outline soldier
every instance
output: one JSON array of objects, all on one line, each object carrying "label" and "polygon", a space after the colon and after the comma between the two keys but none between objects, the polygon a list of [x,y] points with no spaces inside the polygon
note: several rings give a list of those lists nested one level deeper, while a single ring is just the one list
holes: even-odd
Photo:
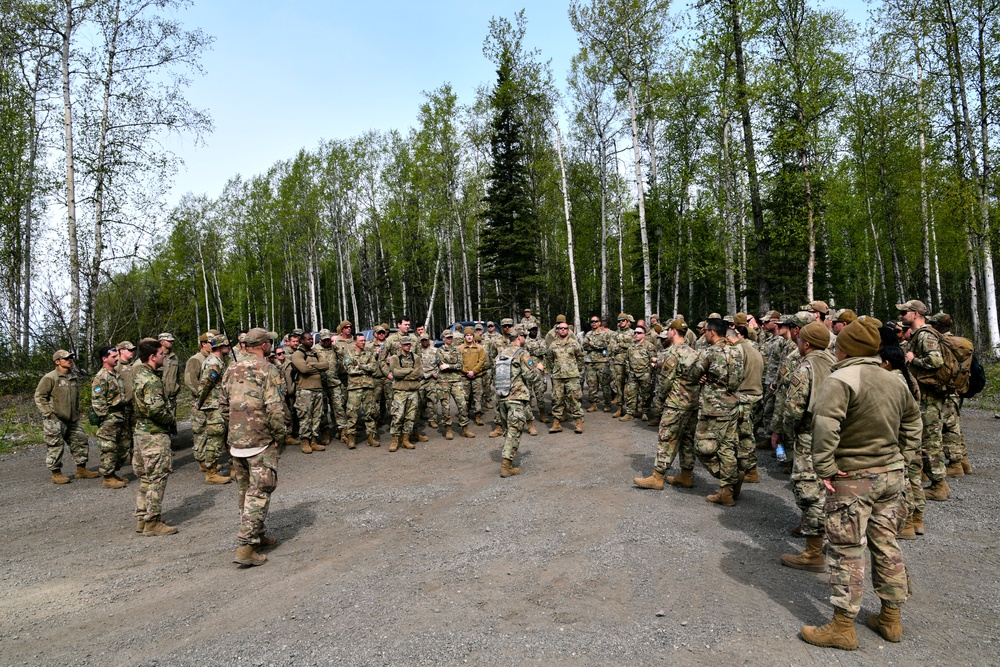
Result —
[{"label": "soldier", "polygon": [[574,420],[574,431],[579,434],[583,432],[582,389],[580,383],[580,369],[583,363],[583,349],[576,339],[569,336],[569,326],[565,322],[556,325],[556,337],[546,352],[545,362],[552,379],[552,407],[553,423],[548,433],[562,432],[561,421]]},{"label": "soldier", "polygon": [[782,554],[781,561],[784,566],[816,572],[825,572],[827,567],[823,554],[824,517],[823,508],[826,497],[825,490],[814,469],[812,450],[812,427],[817,398],[836,358],[828,349],[830,338],[829,330],[820,322],[812,322],[801,329],[796,343],[802,359],[791,375],[782,414],[781,431],[785,440],[794,444],[794,454],[792,480],[796,504],[801,512],[800,524],[792,532],[793,536],[806,538],[807,545],[802,554]]},{"label": "soldier", "polygon": [[292,363],[292,358],[300,345],[300,339],[303,332],[299,329],[295,329],[285,336],[283,347],[285,354],[284,361],[281,366],[281,371],[286,391],[284,397],[289,417],[289,426],[286,430],[286,445],[301,445],[300,441],[296,439],[299,435],[299,422],[295,403],[298,375]]},{"label": "soldier", "polygon": [[373,340],[369,342],[366,348],[374,357],[376,364],[373,376],[374,382],[373,395],[372,399],[375,406],[376,423],[382,423],[383,414],[388,417],[391,404],[391,397],[392,383],[388,376],[388,359],[390,355],[386,340],[389,332],[387,325],[381,324],[373,328]]},{"label": "soldier", "polygon": [[184,371],[184,386],[190,391],[193,408],[191,412],[192,446],[193,457],[199,462],[200,472],[206,472],[203,456],[204,448],[204,433],[205,429],[204,414],[195,407],[199,396],[199,392],[201,368],[203,364],[212,351],[211,337],[217,334],[214,330],[202,334],[199,338],[199,351],[187,360]]},{"label": "soldier", "polygon": [[266,555],[257,552],[257,548],[270,548],[278,545],[278,540],[265,534],[265,524],[271,495],[276,488],[279,445],[284,440],[286,419],[281,375],[277,368],[266,361],[272,345],[268,332],[260,328],[252,328],[246,335],[246,357],[225,372],[219,396],[220,409],[229,424],[228,442],[239,490],[240,525],[234,562],[244,566],[259,566],[267,561]]},{"label": "soldier", "polygon": [[126,426],[125,431],[125,437],[127,441],[127,448],[130,459],[133,448],[134,418],[134,398],[132,378],[135,366],[139,363],[135,356],[136,347],[129,341],[120,341],[116,346],[119,355],[119,359],[115,369],[121,378],[124,388]]},{"label": "soldier", "polygon": [[99,472],[103,476],[102,487],[115,489],[125,487],[128,482],[115,473],[128,461],[131,455],[129,448],[130,439],[125,434],[128,424],[125,412],[126,403],[122,378],[117,372],[118,352],[114,346],[101,347],[100,354],[102,366],[92,380],[92,409],[101,421],[97,435],[98,444],[101,454]]},{"label": "soldier", "polygon": [[301,451],[306,454],[316,451],[323,451],[327,448],[319,441],[323,420],[323,374],[331,368],[328,361],[320,359],[313,347],[313,338],[312,333],[306,332],[301,335],[299,348],[292,354],[292,364],[299,375],[296,390],[295,407],[298,418]]},{"label": "soldier", "polygon": [[611,416],[618,418],[624,414],[625,392],[625,385],[627,377],[627,370],[626,365],[628,348],[633,343],[633,331],[629,326],[629,315],[620,312],[617,319],[617,330],[612,333],[608,351],[610,359],[610,381],[613,394],[612,404],[617,404],[618,410]]},{"label": "soldier", "polygon": [[483,374],[487,359],[487,354],[485,348],[475,341],[474,329],[470,327],[464,327],[464,341],[458,347],[462,355],[462,370],[464,391],[469,402],[467,409],[473,414],[476,425],[483,425],[482,415],[483,393]]},{"label": "soldier", "polygon": [[408,316],[403,315],[399,318],[397,326],[397,331],[387,336],[385,343],[388,350],[388,356],[398,355],[401,351],[401,342],[403,338],[410,335],[411,322]]},{"label": "soldier", "polygon": [[228,339],[223,334],[216,334],[211,339],[212,351],[200,368],[198,390],[194,414],[200,414],[199,419],[204,425],[203,437],[200,442],[201,450],[194,453],[204,465],[206,484],[228,484],[232,477],[219,475],[220,461],[226,446],[226,419],[220,407],[221,380],[226,370],[225,358],[231,353]]},{"label": "soldier", "polygon": [[759,483],[761,480],[757,466],[755,431],[755,415],[763,394],[762,377],[764,364],[762,355],[748,338],[749,332],[746,326],[737,324],[734,330],[738,336],[737,342],[743,353],[745,362],[744,377],[737,391],[738,403],[738,419],[737,428],[739,440],[737,457],[746,463],[741,467],[747,470],[743,483]]},{"label": "soldier", "polygon": [[345,426],[346,416],[343,393],[343,387],[340,377],[342,363],[340,359],[340,348],[333,344],[334,333],[327,329],[323,329],[319,332],[320,346],[314,349],[319,359],[329,365],[328,369],[322,373],[322,380],[325,402],[324,411],[329,421],[329,426],[322,429],[320,441],[322,446],[328,446],[331,440],[330,430],[335,429],[338,433],[338,439],[342,437],[342,430]]},{"label": "soldier", "polygon": [[638,324],[633,333],[634,340],[627,352],[626,360],[628,377],[625,392],[624,414],[619,421],[630,421],[640,414],[643,422],[648,420],[647,412],[653,387],[652,372],[656,359],[656,351],[651,341],[647,340],[645,328]]},{"label": "soldier", "polygon": [[924,427],[922,443],[924,452],[929,460],[930,468],[928,475],[932,484],[924,492],[927,500],[947,501],[951,494],[946,479],[946,467],[942,441],[943,413],[945,395],[937,387],[926,382],[945,363],[940,348],[940,335],[926,321],[927,307],[919,300],[911,300],[895,306],[901,313],[900,320],[910,330],[909,341],[905,355],[910,373],[918,382],[920,389],[920,409]]},{"label": "soldier", "polygon": [[[697,420],[702,371],[698,364],[698,354],[686,341],[687,324],[681,319],[674,319],[664,332],[670,344],[665,351],[661,369],[661,383],[659,389],[662,395],[663,411],[659,422],[657,454],[652,475],[646,478],[634,478],[634,482],[639,488],[659,490],[664,489],[664,478],[669,484],[686,488],[693,487],[692,472],[696,461],[693,442]],[[665,475],[679,451],[681,474],[677,478]]]},{"label": "soldier", "polygon": [[520,323],[527,331],[532,325],[536,326],[540,326],[539,320],[532,315],[532,310],[529,308],[525,308],[523,317],[520,321]]},{"label": "soldier", "polygon": [[494,372],[493,363],[497,357],[502,347],[506,344],[502,336],[497,330],[496,324],[492,321],[488,321],[483,336],[483,344],[488,353],[489,365],[484,381],[484,397],[486,401],[485,407],[490,410],[493,406],[491,401],[495,393],[494,384]]},{"label": "soldier", "polygon": [[179,357],[172,351],[175,340],[174,336],[168,332],[162,332],[158,338],[165,351],[163,366],[158,370],[163,382],[165,394],[173,419],[171,435],[176,435],[176,429],[177,397],[180,391],[181,385]]},{"label": "soldier", "polygon": [[79,422],[79,400],[78,379],[73,370],[73,354],[65,350],[57,350],[52,357],[56,368],[41,378],[34,393],[34,401],[42,416],[46,449],[46,465],[51,473],[51,481],[56,484],[65,484],[71,481],[60,472],[64,446],[68,446],[77,466],[76,477],[80,479],[97,478],[99,474],[86,469],[89,455],[88,439]]},{"label": "soldier", "polygon": [[729,506],[734,505],[739,495],[746,470],[740,470],[737,456],[738,438],[737,428],[738,388],[742,382],[744,371],[744,361],[742,350],[726,339],[728,327],[725,321],[719,318],[711,318],[706,323],[706,339],[709,345],[701,354],[698,365],[705,377],[701,393],[695,447],[698,458],[712,475],[718,479],[720,487],[718,493],[707,496],[709,502]]},{"label": "soldier", "polygon": [[828,552],[833,620],[824,626],[803,626],[801,639],[814,645],[852,650],[858,646],[853,622],[861,607],[865,581],[865,544],[870,549],[874,589],[881,601],[881,614],[868,616],[867,625],[889,642],[901,641],[900,606],[909,594],[904,559],[895,538],[906,512],[903,501],[906,483],[904,472],[907,461],[918,453],[922,426],[919,408],[907,388],[893,376],[879,368],[877,354],[880,337],[874,320],[858,320],[846,326],[838,337],[837,360],[815,400],[812,452],[816,474],[822,479],[827,492],[825,528],[829,541]]},{"label": "soldier", "polygon": [[471,438],[476,437],[468,427],[467,399],[465,393],[465,384],[462,379],[463,373],[463,358],[462,353],[458,346],[454,344],[454,333],[450,330],[445,330],[442,334],[444,345],[439,351],[439,387],[444,410],[443,421],[446,430],[445,435],[446,440],[452,440],[454,436],[452,429],[452,416],[449,401],[449,397],[453,399],[457,409],[459,425],[462,429],[461,436]]},{"label": "soldier", "polygon": [[423,417],[432,429],[437,429],[437,423],[440,418],[440,401],[438,387],[438,370],[440,361],[437,349],[433,344],[429,335],[423,332],[420,336],[419,342],[420,348],[418,352],[421,361],[422,375],[420,387],[418,392],[420,409]]},{"label": "soldier", "polygon": [[401,446],[406,449],[415,449],[410,439],[413,435],[418,442],[426,442],[429,438],[418,433],[415,426],[418,413],[419,390],[423,373],[422,363],[412,351],[412,337],[407,334],[397,338],[400,352],[391,356],[388,363],[389,369],[389,377],[393,383],[392,406],[392,419],[390,429],[392,440],[389,451],[394,452]]},{"label": "soldier", "polygon": [[497,411],[504,438],[500,476],[504,478],[516,475],[521,471],[520,467],[514,467],[513,463],[519,449],[520,437],[526,423],[531,421],[530,394],[525,378],[526,373],[534,372],[527,362],[529,357],[523,349],[526,331],[522,324],[512,328],[513,335],[509,345],[498,356],[498,404]]},{"label": "soldier", "polygon": [[[535,325],[528,326],[520,325],[527,330],[527,336],[523,342],[522,347],[528,354],[528,367],[523,378],[532,396],[532,402],[538,411],[541,423],[549,423],[545,408],[546,407],[545,394],[546,389],[544,360],[547,349],[547,345],[544,339],[539,336],[539,328]],[[533,421],[529,420],[529,434],[534,430]]]},{"label": "soldier", "polygon": [[378,439],[374,400],[373,402],[374,376],[376,361],[373,354],[367,348],[364,334],[359,333],[354,336],[355,342],[353,349],[345,355],[343,360],[348,379],[347,386],[348,394],[346,412],[347,425],[344,431],[345,441],[349,449],[354,449],[357,422],[360,415],[365,422],[368,446],[379,447],[380,443]]},{"label": "soldier", "polygon": [[[783,356],[779,360],[776,378],[775,404],[769,429],[771,433],[771,444],[774,450],[781,441],[780,428],[784,405],[791,375],[801,360],[801,355],[797,346],[797,341],[800,329],[814,321],[813,316],[804,311],[800,311],[795,314],[786,316],[779,325],[778,335],[787,340],[780,351]],[[793,462],[789,459],[786,464],[786,473],[790,473]]]},{"label": "soldier", "polygon": [[134,443],[132,465],[141,482],[136,497],[136,506],[134,514],[137,520],[137,531],[146,536],[163,536],[176,533],[178,529],[161,522],[162,503],[168,478],[172,470],[172,453],[170,445],[170,434],[176,431],[175,419],[170,407],[164,385],[157,372],[163,363],[168,350],[158,339],[145,338],[138,345],[139,362],[133,373],[134,406],[135,410]]},{"label": "soldier", "polygon": [[599,404],[603,403],[609,413],[611,397],[607,371],[608,361],[608,349],[611,343],[611,332],[602,327],[601,319],[595,315],[590,318],[591,330],[586,333],[584,337],[583,345],[589,401],[587,412],[594,412],[599,410]]},{"label": "soldier", "polygon": [[[967,448],[962,432],[960,421],[960,415],[963,399],[958,394],[953,393],[946,396],[943,404],[942,415],[942,438],[944,455],[947,464],[946,473],[948,477],[963,477],[973,471],[967,455]],[[951,336],[952,317],[945,312],[940,312],[928,318],[928,322],[943,336]]]}]

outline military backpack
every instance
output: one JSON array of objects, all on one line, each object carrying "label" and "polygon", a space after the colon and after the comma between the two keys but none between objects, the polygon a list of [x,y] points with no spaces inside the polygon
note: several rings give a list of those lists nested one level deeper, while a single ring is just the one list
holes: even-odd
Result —
[{"label": "military backpack", "polygon": [[495,364],[495,384],[497,397],[505,398],[509,395],[512,388],[513,381],[512,374],[512,362],[522,350],[519,348],[513,355],[508,355],[501,353],[497,358]]},{"label": "military backpack", "polygon": [[925,329],[927,335],[931,335],[937,338],[943,361],[942,365],[936,369],[920,369],[911,367],[912,372],[920,384],[942,394],[966,394],[969,390],[969,382],[974,360],[974,345],[972,341],[963,337],[952,335],[942,335],[932,329]]}]

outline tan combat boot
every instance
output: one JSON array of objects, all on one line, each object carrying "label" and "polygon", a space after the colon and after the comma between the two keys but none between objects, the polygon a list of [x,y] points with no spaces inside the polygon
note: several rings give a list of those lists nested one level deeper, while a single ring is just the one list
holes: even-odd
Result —
[{"label": "tan combat boot", "polygon": [[574,423],[574,432],[578,434],[583,433],[583,425],[584,421],[583,418],[577,418]]},{"label": "tan combat boot", "polygon": [[415,431],[411,436],[411,440],[415,440],[417,442],[425,442],[429,441],[429,437],[420,433]]},{"label": "tan combat boot", "polygon": [[349,450],[350,449],[355,449],[356,445],[355,440],[353,435],[345,435],[345,442]]},{"label": "tan combat boot", "polygon": [[300,448],[303,454],[311,454],[313,450],[311,448],[309,439],[305,438],[301,438],[300,444]]},{"label": "tan combat boot", "polygon": [[388,452],[393,452],[397,451],[399,446],[399,435],[392,435],[391,442]]},{"label": "tan combat boot", "polygon": [[622,416],[623,412],[621,408],[619,407],[612,415],[613,418],[619,418]]},{"label": "tan combat boot", "polygon": [[961,461],[957,461],[949,464],[946,468],[946,477],[958,478],[966,476],[965,475],[963,467]]},{"label": "tan combat boot", "polygon": [[654,415],[654,416],[649,419],[648,418],[647,424],[650,426],[658,426],[660,421],[660,417]]},{"label": "tan combat boot", "polygon": [[825,625],[821,626],[803,626],[801,630],[801,638],[808,643],[818,646],[849,650],[857,649],[857,639],[854,627],[854,621],[839,609],[835,609],[833,620]]},{"label": "tan combat boot", "polygon": [[321,437],[321,443],[324,447],[330,444],[331,440],[331,434],[330,429],[324,428],[323,433]]},{"label": "tan combat boot", "polygon": [[199,470],[202,474],[203,473],[207,472],[207,468],[205,463],[203,462],[205,461],[199,461]]},{"label": "tan combat boot", "polygon": [[267,556],[263,554],[257,553],[252,545],[246,545],[237,548],[233,562],[248,567],[263,565],[267,562]]},{"label": "tan combat boot", "polygon": [[642,413],[641,417],[641,421],[646,422],[650,421],[649,420],[647,413]]},{"label": "tan combat boot", "polygon": [[628,421],[632,421],[634,419],[633,415],[626,413],[619,418],[619,421],[624,422]]},{"label": "tan combat boot", "polygon": [[503,435],[503,429],[498,423],[488,435],[489,439],[490,438],[498,437]]},{"label": "tan combat boot", "polygon": [[61,485],[70,483],[72,481],[58,470],[51,472],[51,481],[55,484]]},{"label": "tan combat boot", "polygon": [[539,421],[545,424],[549,424],[551,421],[549,417],[543,407],[539,407]]},{"label": "tan combat boot", "polygon": [[674,486],[678,486],[684,488],[693,488],[693,480],[692,471],[688,469],[682,469],[679,477],[669,476],[665,478],[667,483]]},{"label": "tan combat boot", "polygon": [[280,540],[274,537],[266,535],[260,535],[260,542],[257,548],[271,548],[275,547],[280,544]]},{"label": "tan combat boot", "polygon": [[144,519],[137,519],[136,528],[136,533],[143,534],[145,526],[146,523]]},{"label": "tan combat boot", "polygon": [[310,447],[314,452],[319,451],[325,451],[327,447],[315,438],[310,439]]},{"label": "tan combat boot", "polygon": [[445,435],[445,439],[448,440],[453,440],[454,438],[454,434],[452,429],[451,426],[446,426]]},{"label": "tan combat boot", "polygon": [[484,424],[482,417],[482,413],[476,413],[474,418],[475,424],[479,426],[483,426]]},{"label": "tan combat boot", "polygon": [[932,483],[932,485],[925,490],[925,497],[927,500],[942,501],[946,501],[950,496],[950,489],[946,480],[942,479],[942,480]]},{"label": "tan combat boot", "polygon": [[733,506],[736,504],[733,496],[733,486],[722,486],[716,494],[707,495],[706,500],[709,502],[726,506]]},{"label": "tan combat boot", "polygon": [[380,443],[375,433],[369,433],[367,437],[367,444],[372,447],[380,447]]},{"label": "tan combat boot", "polygon": [[468,425],[462,427],[461,436],[468,438],[475,438],[476,436],[468,427]]},{"label": "tan combat boot", "polygon": [[90,471],[83,466],[77,466],[76,471],[76,478],[81,479],[90,479],[100,477],[99,473]]},{"label": "tan combat boot", "polygon": [[126,486],[126,482],[122,480],[117,479],[114,475],[105,475],[102,481],[102,487],[105,488],[115,489],[122,488]]},{"label": "tan combat boot", "polygon": [[917,535],[925,535],[924,518],[924,510],[915,510],[909,518],[908,520],[912,520],[914,531]]},{"label": "tan combat boot", "polygon": [[746,483],[760,483],[761,479],[758,468],[755,467],[748,471],[745,475],[743,482]]},{"label": "tan combat boot", "polygon": [[654,470],[650,476],[645,478],[633,478],[634,483],[637,487],[645,489],[662,490],[664,487],[664,474]]},{"label": "tan combat boot", "polygon": [[732,496],[734,501],[738,499],[740,495],[741,491],[745,478],[745,473],[741,471],[742,472],[738,472],[738,476],[736,484],[732,488]]},{"label": "tan combat boot", "polygon": [[299,445],[299,440],[291,435],[286,435],[284,439],[284,446],[294,446]]},{"label": "tan combat boot", "polygon": [[514,467],[512,461],[507,459],[503,459],[502,464],[500,475],[503,479],[504,478],[520,474],[520,467]]},{"label": "tan combat boot", "polygon": [[900,616],[900,608],[896,607],[888,606],[886,602],[882,601],[880,615],[868,614],[866,622],[868,627],[877,632],[886,640],[890,642],[897,643],[901,641],[903,631]]},{"label": "tan combat boot", "polygon": [[916,540],[918,536],[916,533],[912,514],[907,517],[902,528],[896,536],[897,540]]},{"label": "tan combat boot", "polygon": [[560,432],[563,430],[560,423],[559,419],[554,418],[551,426],[548,431],[550,433],[555,433]]},{"label": "tan combat boot", "polygon": [[207,470],[205,478],[206,484],[228,484],[232,479],[228,476],[222,476],[218,474],[218,467],[212,467]]},{"label": "tan combat boot", "polygon": [[428,422],[428,427],[432,429],[437,429],[438,427],[437,421],[431,418]]},{"label": "tan combat boot", "polygon": [[151,521],[146,521],[143,530],[143,536],[163,536],[178,533],[177,528],[170,526],[164,523],[157,518]]},{"label": "tan combat boot", "polygon": [[598,411],[598,405],[595,403],[591,403],[587,410],[587,412],[594,412]]},{"label": "tan combat boot", "polygon": [[527,428],[529,435],[533,436],[537,436],[538,432],[534,424],[534,421],[528,421]]},{"label": "tan combat boot", "polygon": [[826,572],[828,569],[822,550],[823,544],[823,536],[807,536],[806,549],[802,554],[782,554],[780,558],[782,565],[793,568],[814,572]]},{"label": "tan combat boot", "polygon": [[969,475],[973,473],[973,468],[967,456],[964,456],[961,462],[963,469],[964,474]]},{"label": "tan combat boot", "polygon": [[603,410],[604,412],[609,413],[611,412],[611,407],[610,405],[606,405]]},{"label": "tan combat boot", "polygon": [[401,438],[400,445],[405,449],[415,449],[415,446],[411,442],[408,433],[404,433]]}]

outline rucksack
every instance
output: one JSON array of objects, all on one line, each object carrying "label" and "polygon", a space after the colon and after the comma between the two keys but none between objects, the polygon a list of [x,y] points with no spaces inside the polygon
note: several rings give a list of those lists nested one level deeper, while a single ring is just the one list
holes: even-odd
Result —
[{"label": "rucksack", "polygon": [[520,347],[513,355],[508,355],[501,353],[498,357],[495,364],[495,374],[494,379],[495,383],[496,393],[499,398],[505,398],[509,395],[512,388],[512,363],[520,351]]},{"label": "rucksack", "polygon": [[944,362],[939,368],[931,370],[910,367],[920,384],[928,387],[942,394],[962,393],[968,391],[969,381],[972,365],[974,345],[969,339],[953,335],[943,335],[930,328],[924,330],[929,335],[935,336],[939,343],[939,348]]},{"label": "rucksack", "polygon": [[968,386],[965,392],[960,392],[959,396],[964,399],[974,397],[985,388],[987,378],[984,367],[983,367],[974,353],[972,357],[970,372],[968,378]]}]

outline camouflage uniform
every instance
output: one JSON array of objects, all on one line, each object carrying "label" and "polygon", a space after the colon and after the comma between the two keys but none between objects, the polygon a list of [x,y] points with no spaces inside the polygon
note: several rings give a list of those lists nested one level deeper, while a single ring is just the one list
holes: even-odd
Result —
[{"label": "camouflage uniform", "polygon": [[377,339],[369,342],[365,348],[370,351],[375,362],[373,374],[373,383],[372,402],[374,407],[376,422],[381,422],[384,415],[388,415],[391,405],[392,382],[388,377],[388,368],[389,350],[385,343],[378,344]]},{"label": "camouflage uniform", "polygon": [[582,388],[580,382],[580,369],[583,363],[583,349],[573,336],[568,336],[564,339],[556,338],[546,351],[546,366],[552,379],[552,418],[564,421],[582,419],[583,413],[581,404],[582,396]]},{"label": "camouflage uniform", "polygon": [[440,409],[439,384],[436,376],[440,362],[437,349],[432,343],[426,349],[421,346],[417,353],[420,357],[422,372],[420,387],[418,393],[422,418],[436,423],[440,418],[441,407]]},{"label": "camouflage uniform", "polygon": [[672,345],[666,349],[661,372],[661,382],[658,389],[663,407],[658,430],[658,449],[653,469],[661,474],[666,472],[679,452],[680,456],[680,467],[684,470],[693,470],[695,463],[694,440],[701,387],[700,382],[702,371],[699,365],[699,354],[686,343]]},{"label": "camouflage uniform", "polygon": [[521,435],[527,423],[532,421],[533,417],[530,406],[530,391],[525,381],[525,374],[537,372],[528,363],[528,356],[521,348],[511,346],[502,351],[502,355],[513,357],[511,364],[511,389],[507,397],[498,399],[497,413],[500,425],[504,432],[504,443],[502,451],[502,458],[512,463],[517,454]]},{"label": "camouflage uniform", "polygon": [[339,430],[344,428],[346,421],[346,412],[344,403],[343,386],[340,377],[340,350],[338,346],[332,344],[328,349],[321,344],[313,348],[320,360],[327,363],[330,367],[322,373],[322,381],[325,400],[325,412],[330,422],[335,429]]},{"label": "camouflage uniform", "polygon": [[86,466],[89,455],[89,444],[87,436],[80,425],[78,407],[78,379],[75,372],[63,373],[56,369],[41,378],[34,394],[34,402],[43,416],[43,436],[46,449],[46,466],[52,472],[60,472],[64,446],[68,445],[71,454],[77,466]]},{"label": "camouflage uniform", "polygon": [[529,315],[531,316],[522,317],[518,324],[524,327],[525,331],[528,331],[532,326],[540,328],[540,321],[533,315]]},{"label": "camouflage uniform", "polygon": [[306,439],[319,439],[322,428],[324,399],[323,384],[323,374],[329,370],[329,362],[321,360],[314,347],[307,352],[301,344],[292,356],[292,363],[299,374],[299,380],[296,388],[295,407],[298,418],[300,437]]},{"label": "camouflage uniform", "polygon": [[376,410],[373,398],[374,383],[373,374],[375,370],[376,362],[374,355],[367,347],[359,352],[356,347],[344,358],[344,366],[348,376],[348,393],[346,413],[347,424],[345,430],[345,436],[353,438],[356,433],[357,422],[360,415],[364,419],[367,435],[377,435]]},{"label": "camouflage uniform", "polygon": [[940,350],[939,334],[929,325],[925,324],[912,333],[909,340],[908,350],[914,354],[914,358],[908,365],[911,374],[920,384],[920,408],[924,427],[922,445],[930,464],[928,475],[932,482],[939,482],[945,479],[946,467],[942,434],[945,396],[921,381],[921,377],[930,374],[943,365],[944,360]]},{"label": "camouflage uniform", "polygon": [[528,353],[527,366],[522,377],[531,395],[531,401],[539,411],[544,422],[545,408],[545,397],[546,385],[544,372],[539,369],[546,355],[547,347],[544,339],[540,337],[531,337],[530,335],[525,337],[523,347]]},{"label": "camouflage uniform", "polygon": [[237,538],[240,546],[260,545],[264,532],[271,494],[276,489],[279,446],[285,436],[285,414],[281,375],[276,367],[257,355],[247,354],[245,359],[229,368],[223,378],[219,398],[220,409],[229,423],[228,441],[239,490],[240,524]]},{"label": "camouflage uniform", "polygon": [[203,463],[205,421],[203,413],[197,409],[197,403],[199,396],[199,389],[201,373],[201,368],[207,358],[205,354],[200,351],[186,361],[184,373],[184,383],[192,397],[191,423],[192,433],[192,450],[195,460]]},{"label": "camouflage uniform", "polygon": [[115,370],[110,371],[103,366],[92,380],[92,409],[103,420],[96,435],[101,455],[99,471],[102,476],[107,477],[114,475],[131,457],[129,446],[131,442],[125,432],[128,427],[125,410],[124,382]]},{"label": "camouflage uniform", "polygon": [[469,422],[465,384],[462,380],[462,372],[463,362],[462,353],[458,345],[450,345],[446,344],[438,350],[439,360],[439,386],[443,410],[443,426],[452,427],[452,415],[448,397],[454,400],[458,413],[458,425],[464,429]]},{"label": "camouflage uniform", "polygon": [[169,475],[172,471],[172,453],[170,445],[170,434],[175,427],[175,422],[162,381],[155,371],[145,363],[140,363],[134,369],[133,382],[135,418],[132,466],[141,483],[137,492],[135,514],[136,518],[147,523],[159,521],[165,489]]},{"label": "camouflage uniform", "polygon": [[423,373],[422,363],[413,352],[405,352],[401,350],[398,355],[390,356],[388,366],[393,384],[390,433],[394,436],[413,433],[418,412],[419,389]]},{"label": "camouflage uniform", "polygon": [[967,447],[961,429],[960,421],[961,399],[955,394],[945,397],[942,412],[942,439],[945,458],[947,463],[958,463],[967,458]]},{"label": "camouflage uniform", "polygon": [[486,400],[488,406],[495,392],[495,387],[494,383],[495,373],[494,363],[501,350],[506,344],[501,334],[495,331],[492,333],[488,332],[483,334],[482,343],[487,350],[489,362],[489,367],[484,382],[484,393]]},{"label": "camouflage uniform", "polygon": [[213,353],[207,357],[200,370],[198,395],[199,399],[207,391],[206,397],[199,408],[196,401],[196,413],[200,413],[204,426],[203,437],[199,444],[201,449],[194,452],[195,458],[204,463],[207,469],[215,470],[224,451],[226,440],[226,421],[219,407],[220,384],[225,371],[225,362],[217,355]]},{"label": "camouflage uniform", "polygon": [[744,357],[741,349],[722,338],[701,352],[698,366],[707,379],[701,390],[695,448],[698,458],[712,475],[720,480],[720,487],[733,486],[738,482],[738,472],[745,472],[749,469],[740,469],[737,456],[738,438],[737,426],[738,398],[736,392],[744,373]]},{"label": "camouflage uniform", "polygon": [[737,458],[745,461],[745,469],[752,470],[758,466],[756,452],[755,425],[764,390],[762,385],[763,357],[749,338],[738,342],[744,354],[745,366],[744,377],[737,392],[739,402],[737,427],[739,440]]},{"label": "camouflage uniform", "polygon": [[625,414],[635,416],[644,414],[648,411],[653,389],[653,364],[656,357],[656,349],[652,342],[644,338],[640,343],[633,341],[627,352],[627,381],[625,391]]},{"label": "camouflage uniform", "polygon": [[628,327],[624,329],[617,329],[609,335],[611,339],[608,349],[608,355],[610,359],[610,379],[613,401],[619,405],[620,410],[624,415],[625,387],[627,376],[627,355],[628,349],[634,340],[634,332],[632,328]]},{"label": "camouflage uniform", "polygon": [[157,373],[161,378],[163,383],[165,396],[169,406],[171,414],[174,418],[173,433],[176,433],[176,425],[177,397],[181,388],[180,368],[179,359],[175,353],[171,352],[163,357],[163,365],[157,369]]},{"label": "camouflage uniform", "polygon": [[583,344],[589,402],[592,406],[596,406],[600,403],[609,404],[612,396],[608,373],[609,349],[611,342],[611,331],[601,328],[589,331],[585,334]]}]

